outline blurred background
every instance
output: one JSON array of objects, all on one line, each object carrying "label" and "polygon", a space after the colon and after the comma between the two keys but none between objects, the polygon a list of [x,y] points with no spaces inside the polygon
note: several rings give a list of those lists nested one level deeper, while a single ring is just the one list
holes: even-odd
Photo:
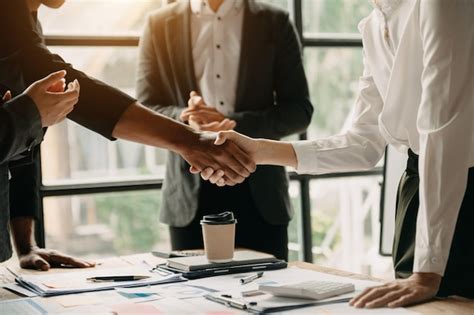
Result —
[{"label": "blurred background", "polygon": [[[49,129],[42,147],[42,187],[45,239],[47,246],[79,256],[96,257],[145,252],[155,249],[169,249],[168,230],[158,221],[161,198],[160,189],[164,175],[166,151],[123,141],[111,142],[69,121]],[[290,227],[290,260],[305,260],[346,270],[390,278],[391,259],[379,254],[380,234],[380,213],[384,168],[383,159],[376,169],[366,172],[317,176],[302,176],[290,173],[292,181],[290,189],[295,215]],[[305,65],[315,112],[307,134],[300,135],[301,139],[323,137],[337,133],[344,129],[354,101],[358,78],[362,72],[362,50],[357,28],[358,22],[372,10],[369,0],[265,0],[288,10],[302,39]],[[147,14],[163,5],[166,0],[70,0],[59,10],[42,8],[39,15],[50,49],[81,70],[133,95],[136,72],[138,39]]]}]

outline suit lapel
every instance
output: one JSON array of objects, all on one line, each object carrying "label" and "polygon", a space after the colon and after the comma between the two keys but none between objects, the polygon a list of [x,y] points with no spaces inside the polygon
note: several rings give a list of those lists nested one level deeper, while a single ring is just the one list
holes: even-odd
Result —
[{"label": "suit lapel", "polygon": [[259,23],[258,17],[259,9],[258,4],[251,0],[246,0],[245,10],[244,14],[241,46],[241,51],[239,63],[239,71],[238,78],[235,110],[238,111],[241,107],[244,99],[246,88],[246,83],[253,81],[248,79],[251,74],[250,69],[251,71],[250,62],[253,57],[253,53],[259,49],[255,47],[258,42],[263,39],[258,38],[258,34],[260,34],[258,25]]},{"label": "suit lapel", "polygon": [[175,94],[176,93],[179,103],[186,104],[189,96],[190,91],[197,89],[197,85],[195,80],[194,65],[192,54],[192,50],[190,24],[190,16],[191,12],[188,1],[183,1],[178,6],[174,15],[168,18],[165,25],[166,29],[165,31],[166,37],[167,47],[176,88]]}]

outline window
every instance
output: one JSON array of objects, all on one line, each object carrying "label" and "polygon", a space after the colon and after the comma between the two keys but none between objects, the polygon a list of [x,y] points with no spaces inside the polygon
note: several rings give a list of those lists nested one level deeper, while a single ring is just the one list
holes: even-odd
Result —
[{"label": "window", "polygon": [[44,211],[46,242],[50,246],[73,255],[88,257],[106,257],[146,252],[153,248],[168,249],[168,231],[165,225],[159,223],[159,210],[161,199],[160,191],[155,190],[146,191],[65,196],[61,197],[49,197],[44,199]]},{"label": "window", "polygon": [[[168,231],[158,222],[161,184],[166,158],[165,151],[124,141],[111,142],[71,122],[66,122],[49,130],[42,148],[42,161],[45,240],[49,245],[76,255],[87,256],[124,254],[168,247]],[[383,173],[383,163],[376,169],[366,172],[310,176],[291,173],[290,194],[295,216],[289,227],[289,239],[290,259],[312,261],[358,272],[382,273],[386,270],[371,270],[375,264],[388,269],[388,262],[378,255],[380,189]],[[261,0],[288,10],[302,41],[305,67],[315,112],[310,128],[300,138],[319,138],[337,133],[347,126],[347,119],[354,102],[358,78],[362,72],[362,47],[357,28],[358,22],[372,10],[369,0]],[[165,0],[77,0],[67,2],[61,10],[42,9],[39,14],[51,48],[80,69],[133,95],[135,78],[138,39],[146,14],[160,7]]]},{"label": "window", "polygon": [[[73,183],[88,181],[113,181],[130,179],[163,178],[166,156],[166,151],[121,140],[112,142],[68,120],[48,130],[43,147],[43,182],[47,185]],[[57,53],[77,68],[124,91],[131,95],[135,95],[134,91],[137,61],[137,47],[94,47],[52,46],[51,50]]]}]

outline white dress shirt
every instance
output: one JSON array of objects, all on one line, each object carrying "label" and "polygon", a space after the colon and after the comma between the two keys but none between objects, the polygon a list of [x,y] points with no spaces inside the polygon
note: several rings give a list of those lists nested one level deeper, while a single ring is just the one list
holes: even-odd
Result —
[{"label": "white dress shirt", "polygon": [[[298,161],[297,171],[301,173],[322,173],[352,171],[372,168],[382,156],[388,143],[405,153],[409,148],[419,155],[420,199],[415,250],[414,272],[431,272],[444,275],[458,214],[465,192],[469,167],[474,167],[474,22],[474,0],[409,0],[393,1],[377,0],[379,6],[359,24],[364,46],[364,71],[359,83],[359,93],[356,99],[352,124],[348,131],[330,138],[293,143]],[[387,10],[387,3],[396,4]]]},{"label": "white dress shirt", "polygon": [[191,19],[191,31],[192,51],[196,81],[200,92],[207,104],[216,108],[225,116],[234,113],[240,60],[241,44],[244,9],[244,0],[225,0],[215,13],[211,8],[206,0],[191,0],[191,9],[193,13]]}]

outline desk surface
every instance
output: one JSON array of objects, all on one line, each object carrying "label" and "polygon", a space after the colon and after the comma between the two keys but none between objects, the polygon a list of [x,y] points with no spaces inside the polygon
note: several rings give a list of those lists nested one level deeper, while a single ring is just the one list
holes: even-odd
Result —
[{"label": "desk surface", "polygon": [[[415,306],[409,307],[408,309],[421,314],[470,314],[474,314],[474,300],[470,300],[461,298],[448,298],[446,299],[433,301]],[[347,272],[325,267],[323,267],[312,264],[300,262],[292,263],[290,265],[325,273],[352,278],[364,280],[368,280],[381,281],[379,279],[368,276]]]},{"label": "desk surface", "polygon": [[[438,300],[415,306],[408,308],[411,310],[423,314],[474,314],[474,300],[470,300],[459,298],[450,298],[442,300]],[[147,263],[153,266],[164,261],[162,259],[155,257],[150,254],[141,254],[139,255],[134,255],[117,258],[113,258],[101,260],[96,268],[103,268],[126,266],[138,261]],[[294,262],[289,265],[302,268],[355,279],[381,281],[372,277],[352,273],[302,262]],[[0,265],[4,268],[0,268],[0,285],[3,279],[12,279],[12,276],[5,267],[9,267],[18,272],[17,262],[12,260]],[[19,298],[19,296],[0,287],[0,300],[6,300]],[[54,269],[49,272],[59,273],[67,272],[67,269]],[[38,273],[35,271],[21,270],[22,273]]]}]

